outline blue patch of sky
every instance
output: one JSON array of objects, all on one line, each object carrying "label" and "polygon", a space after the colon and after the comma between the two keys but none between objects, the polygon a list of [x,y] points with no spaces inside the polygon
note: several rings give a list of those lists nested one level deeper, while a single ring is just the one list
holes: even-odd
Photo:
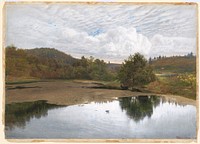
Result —
[{"label": "blue patch of sky", "polygon": [[141,31],[142,30],[138,27],[136,27],[136,30],[139,34]]},{"label": "blue patch of sky", "polygon": [[134,21],[135,19],[135,18],[132,14],[130,17],[129,15],[129,20]]},{"label": "blue patch of sky", "polygon": [[89,35],[94,36],[98,35],[105,32],[103,29],[99,28],[97,29],[96,29],[89,33]]}]

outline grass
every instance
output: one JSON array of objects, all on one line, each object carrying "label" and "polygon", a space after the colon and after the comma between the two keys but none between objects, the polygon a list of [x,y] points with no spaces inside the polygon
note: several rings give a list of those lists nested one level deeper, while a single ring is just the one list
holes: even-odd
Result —
[{"label": "grass", "polygon": [[177,78],[177,76],[173,76],[169,77],[158,77],[158,79],[154,82],[151,83],[146,86],[146,89],[152,92],[156,93],[165,94],[169,94],[178,95],[192,99],[196,99],[196,86],[193,86]]}]

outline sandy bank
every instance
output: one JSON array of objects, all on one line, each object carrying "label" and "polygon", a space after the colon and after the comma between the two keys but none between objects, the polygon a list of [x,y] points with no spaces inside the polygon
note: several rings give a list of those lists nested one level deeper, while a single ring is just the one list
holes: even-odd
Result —
[{"label": "sandy bank", "polygon": [[[70,105],[88,103],[93,101],[102,102],[110,101],[119,97],[139,96],[140,95],[157,95],[159,94],[154,94],[137,92],[133,92],[126,90],[119,90],[103,89],[99,89],[89,88],[91,87],[98,86],[92,81],[53,81],[49,82],[41,82],[22,84],[18,84],[6,85],[6,87],[5,100],[6,104],[16,102],[24,102],[42,100],[47,100],[48,102],[49,103],[61,105]],[[182,104],[187,104],[196,105],[196,101],[191,99],[184,98],[184,97],[169,95],[163,95],[164,97],[170,101],[174,101],[179,103]],[[161,96],[160,93],[159,96]]]}]

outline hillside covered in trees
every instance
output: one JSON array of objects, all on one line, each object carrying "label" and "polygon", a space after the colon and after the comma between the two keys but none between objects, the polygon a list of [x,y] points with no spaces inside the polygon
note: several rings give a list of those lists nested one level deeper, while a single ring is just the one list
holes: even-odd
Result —
[{"label": "hillside covered in trees", "polygon": [[149,63],[152,67],[156,73],[184,73],[186,72],[191,73],[195,73],[196,69],[196,56],[195,56],[191,53],[189,54],[184,56],[180,56],[162,57],[160,56],[156,58],[156,57],[152,59],[152,58],[149,59]]},{"label": "hillside covered in trees", "polygon": [[37,48],[28,50],[20,49],[17,48],[13,46],[10,46],[6,48],[6,80],[11,80],[11,79],[16,77],[23,78],[28,78],[51,79],[78,79],[101,80],[109,80],[113,79],[114,75],[110,70],[109,71],[106,64],[103,60],[92,58],[94,57],[86,58],[84,56],[80,59],[73,58],[73,57],[57,50],[52,48]]}]

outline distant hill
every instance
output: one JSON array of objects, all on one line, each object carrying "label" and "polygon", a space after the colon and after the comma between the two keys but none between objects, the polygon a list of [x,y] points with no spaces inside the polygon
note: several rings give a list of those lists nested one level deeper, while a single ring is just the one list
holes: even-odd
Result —
[{"label": "distant hill", "polygon": [[161,58],[154,60],[153,60],[149,62],[152,67],[153,68],[155,72],[161,73],[165,73],[169,72],[174,73],[180,73],[191,72],[195,72],[196,70],[196,56],[176,56],[172,57],[169,57]]},{"label": "distant hill", "polygon": [[62,64],[69,64],[71,65],[75,63],[75,61],[76,63],[78,59],[76,59],[69,55],[64,53],[64,52],[59,51],[53,48],[37,48],[33,49],[25,50],[25,51],[28,55],[36,57],[40,60],[44,61],[45,60],[54,59],[57,63]]},{"label": "distant hill", "polygon": [[[156,73],[182,73],[189,72],[187,73],[195,72],[196,70],[196,56],[173,56],[171,57],[160,57],[156,59],[154,59],[149,62],[153,69]],[[122,64],[110,63],[108,63],[107,66],[109,70],[113,72],[117,72],[120,68]]]}]

